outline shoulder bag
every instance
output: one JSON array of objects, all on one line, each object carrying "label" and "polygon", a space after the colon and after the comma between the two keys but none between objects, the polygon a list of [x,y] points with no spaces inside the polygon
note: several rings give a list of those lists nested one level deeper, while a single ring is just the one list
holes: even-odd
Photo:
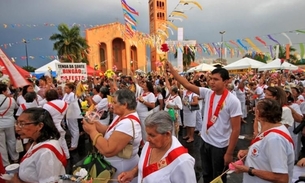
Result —
[{"label": "shoulder bag", "polygon": [[132,142],[127,144],[122,151],[121,151],[116,155],[119,157],[125,159],[130,159],[132,155],[133,151],[133,144],[135,137],[135,130],[133,121],[130,118],[131,124],[132,122],[133,135]]},{"label": "shoulder bag", "polygon": [[[195,104],[197,105],[189,105],[190,112],[191,111],[199,110],[200,109],[199,104]],[[193,92],[191,98],[192,96],[191,101],[192,103],[193,99]]]}]

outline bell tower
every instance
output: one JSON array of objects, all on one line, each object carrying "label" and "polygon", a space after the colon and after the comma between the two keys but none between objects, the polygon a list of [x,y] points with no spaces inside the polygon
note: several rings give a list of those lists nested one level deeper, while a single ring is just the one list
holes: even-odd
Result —
[{"label": "bell tower", "polygon": [[[166,28],[167,16],[167,0],[149,0],[149,10],[150,34],[153,35],[158,33],[158,30],[163,30],[161,31],[167,32]],[[156,47],[151,47],[150,50],[151,70],[156,70],[156,62],[160,60],[159,58],[161,57],[163,58],[164,57],[164,53]],[[159,43],[161,45],[165,40],[166,38],[163,34]]]}]

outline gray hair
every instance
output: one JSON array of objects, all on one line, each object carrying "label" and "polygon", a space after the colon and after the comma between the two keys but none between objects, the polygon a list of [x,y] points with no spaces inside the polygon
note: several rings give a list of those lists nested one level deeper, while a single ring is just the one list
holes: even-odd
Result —
[{"label": "gray hair", "polygon": [[127,104],[127,109],[131,110],[135,110],[137,105],[136,98],[134,92],[130,91],[132,90],[126,89],[120,89],[115,92],[113,96],[117,98],[117,102],[122,105]]},{"label": "gray hair", "polygon": [[160,92],[158,93],[162,92],[162,88],[160,86],[156,86],[155,88],[157,92]]},{"label": "gray hair", "polygon": [[153,113],[146,118],[145,121],[145,126],[148,127],[156,127],[156,129],[157,133],[162,134],[163,134],[169,131],[172,132],[173,130],[173,122],[168,112],[164,111],[159,111],[154,113]]}]

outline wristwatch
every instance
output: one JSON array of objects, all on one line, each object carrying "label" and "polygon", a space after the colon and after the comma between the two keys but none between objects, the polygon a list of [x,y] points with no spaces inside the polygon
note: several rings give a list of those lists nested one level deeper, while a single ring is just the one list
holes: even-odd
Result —
[{"label": "wristwatch", "polygon": [[252,171],[254,168],[253,167],[249,167],[248,173],[250,176],[254,176],[254,173],[253,175]]}]

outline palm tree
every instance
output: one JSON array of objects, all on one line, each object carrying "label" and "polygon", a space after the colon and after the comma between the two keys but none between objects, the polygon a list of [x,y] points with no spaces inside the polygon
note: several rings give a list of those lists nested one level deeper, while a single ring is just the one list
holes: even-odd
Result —
[{"label": "palm tree", "polygon": [[[291,63],[295,63],[298,60],[294,53],[297,50],[291,46],[290,46],[289,50],[290,54],[289,55],[289,59],[287,61]],[[279,45],[279,54],[278,58],[281,59],[285,59],[286,61],[286,48],[282,47],[284,46]],[[276,49],[276,45],[274,48]]]},{"label": "palm tree", "polygon": [[[195,60],[195,54],[194,47],[190,46],[191,47],[187,46],[184,46],[183,49],[184,49],[183,54],[183,63],[184,71],[188,69],[189,69],[189,67],[191,63],[191,62]],[[174,55],[174,58],[177,58],[178,54],[177,49]]]},{"label": "palm tree", "polygon": [[248,53],[246,54],[245,54],[243,58],[244,58],[246,57],[251,58],[258,61],[265,63],[267,63],[268,57],[266,55],[259,53],[255,53],[255,55]]},{"label": "palm tree", "polygon": [[81,62],[85,59],[86,51],[89,47],[85,38],[81,37],[80,32],[80,28],[77,26],[73,26],[70,30],[69,27],[65,24],[61,24],[57,27],[60,33],[56,33],[51,36],[49,40],[55,41],[53,48],[53,50],[56,50],[61,61],[66,62]]}]

